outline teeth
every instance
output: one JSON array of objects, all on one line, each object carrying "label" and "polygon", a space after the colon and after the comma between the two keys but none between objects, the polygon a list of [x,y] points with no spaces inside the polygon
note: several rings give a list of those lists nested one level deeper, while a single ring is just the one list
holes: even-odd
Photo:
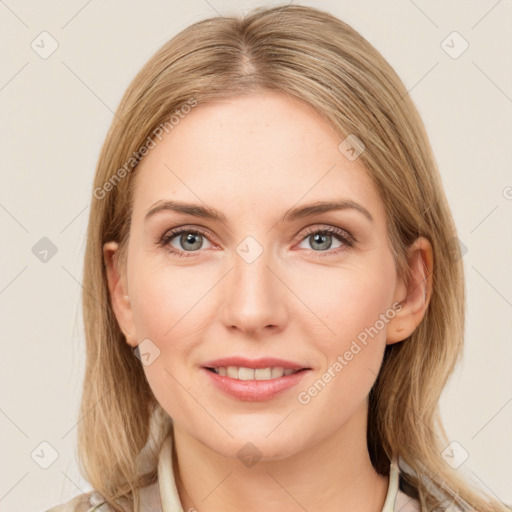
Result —
[{"label": "teeth", "polygon": [[255,380],[270,380],[272,377],[272,369],[270,368],[261,368],[259,369],[255,369],[254,372],[254,376]]},{"label": "teeth", "polygon": [[256,369],[243,367],[229,366],[227,367],[218,367],[214,368],[215,373],[232,378],[240,380],[269,380],[290,375],[300,370],[285,369],[281,367],[276,367],[260,368]]},{"label": "teeth", "polygon": [[231,378],[235,378],[238,379],[239,377],[239,372],[237,367],[233,366],[229,366],[228,368],[227,366],[227,371],[226,375]]},{"label": "teeth", "polygon": [[271,377],[274,378],[278,378],[284,375],[283,368],[279,367],[275,367],[271,369]]},{"label": "teeth", "polygon": [[255,370],[253,369],[241,367],[239,368],[238,369],[238,379],[241,380],[255,380]]}]

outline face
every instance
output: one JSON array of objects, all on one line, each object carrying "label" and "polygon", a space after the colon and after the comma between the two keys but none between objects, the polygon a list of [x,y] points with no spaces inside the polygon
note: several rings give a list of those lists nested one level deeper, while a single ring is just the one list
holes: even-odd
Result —
[{"label": "face", "polygon": [[[338,148],[343,139],[307,105],[275,92],[264,92],[194,108],[144,159],[138,167],[126,264],[119,272],[110,264],[109,282],[116,315],[130,345],[146,354],[145,374],[156,398],[180,429],[217,452],[232,458],[250,440],[267,459],[281,458],[299,451],[346,427],[367,408],[367,396],[379,372],[385,345],[405,338],[413,327],[395,305],[406,296],[406,289],[397,276],[389,244],[384,206],[359,158],[351,161]],[[241,381],[206,370],[212,361],[232,357],[246,358],[245,364],[218,364],[222,366],[256,366],[255,359],[278,358],[304,370],[296,374],[279,376],[261,368],[258,374],[240,372]],[[219,213],[218,218],[165,208],[168,202],[192,205]],[[314,211],[303,206],[321,202],[342,203],[344,207]],[[105,247],[106,260],[118,248],[113,242]],[[257,375],[276,378],[262,384],[253,382]],[[262,366],[279,368],[278,362],[262,362]]]}]

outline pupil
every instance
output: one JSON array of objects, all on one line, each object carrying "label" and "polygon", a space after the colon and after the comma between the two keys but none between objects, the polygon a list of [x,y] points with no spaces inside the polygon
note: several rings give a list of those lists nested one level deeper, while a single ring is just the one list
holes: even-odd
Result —
[{"label": "pupil", "polygon": [[183,246],[187,243],[189,243],[194,246],[194,239],[198,239],[196,240],[195,241],[196,247],[192,247],[192,249],[196,249],[200,248],[201,242],[197,242],[199,239],[198,235],[196,235],[192,233],[189,233],[181,236],[183,241],[184,239]]},{"label": "pupil", "polygon": [[[320,243],[318,244],[323,245],[325,246],[320,248],[324,249],[328,249],[331,245],[331,243],[325,242],[325,239],[328,239],[330,235],[318,233],[313,235],[314,241],[316,243]],[[324,242],[321,242],[323,238]]]}]

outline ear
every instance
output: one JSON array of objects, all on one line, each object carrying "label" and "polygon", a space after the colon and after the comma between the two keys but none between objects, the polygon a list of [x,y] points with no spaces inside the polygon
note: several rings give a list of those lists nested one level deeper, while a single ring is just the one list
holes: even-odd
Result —
[{"label": "ear", "polygon": [[431,298],[432,286],[433,258],[433,251],[430,243],[425,237],[420,237],[408,248],[407,257],[410,274],[409,282],[404,283],[401,279],[396,287],[394,301],[399,303],[402,308],[396,308],[397,313],[388,324],[387,344],[393,344],[402,341],[412,334],[423,318]]},{"label": "ear", "polygon": [[132,308],[128,294],[126,274],[124,270],[119,263],[119,246],[117,242],[106,242],[103,247],[103,256],[106,269],[108,285],[111,302],[116,318],[121,329],[126,338],[126,342],[131,346],[135,348],[138,344],[134,325]]}]

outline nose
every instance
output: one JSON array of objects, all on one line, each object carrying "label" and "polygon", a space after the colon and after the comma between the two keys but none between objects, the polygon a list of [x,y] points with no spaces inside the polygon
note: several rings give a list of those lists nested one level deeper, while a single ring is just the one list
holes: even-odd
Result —
[{"label": "nose", "polygon": [[252,337],[257,337],[270,329],[273,333],[281,331],[284,327],[287,319],[287,312],[286,301],[290,294],[284,282],[284,276],[280,275],[278,263],[269,251],[264,250],[254,260],[246,255],[242,249],[233,254],[233,264],[231,272],[226,276],[223,293],[225,298],[222,304],[221,319],[227,329],[233,330],[237,329]]}]

